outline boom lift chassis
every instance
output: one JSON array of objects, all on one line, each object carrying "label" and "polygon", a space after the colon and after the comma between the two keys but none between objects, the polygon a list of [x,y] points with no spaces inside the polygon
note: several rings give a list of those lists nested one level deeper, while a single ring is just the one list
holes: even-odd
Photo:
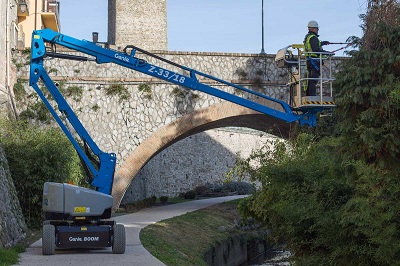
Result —
[{"label": "boom lift chassis", "polygon": [[[43,243],[42,254],[47,255],[54,254],[56,248],[91,248],[112,247],[113,253],[125,253],[125,227],[110,220],[113,200],[111,193],[116,161],[116,154],[101,151],[92,139],[50,77],[44,67],[44,61],[46,57],[53,57],[77,60],[92,60],[99,64],[112,63],[149,75],[192,90],[197,90],[280,119],[289,123],[298,122],[303,125],[315,126],[317,113],[330,108],[330,106],[318,105],[305,108],[293,108],[287,103],[195,70],[172,62],[134,46],[128,46],[121,52],[105,48],[88,41],[76,39],[53,31],[49,29],[33,31],[31,54],[30,77],[29,83],[37,93],[68,138],[73,145],[81,159],[91,184],[95,190],[80,187],[68,184],[49,182],[44,183],[43,198],[43,210],[45,217],[43,228]],[[204,84],[198,80],[198,76],[229,86],[281,106],[279,110],[263,105],[248,98],[244,98]],[[78,136],[84,147],[83,149],[66,124],[66,120],[61,119],[46,97],[44,93],[38,85],[38,81],[42,81],[56,103],[59,111],[63,114]],[[188,74],[183,74],[151,64],[146,61],[135,56],[137,51],[168,64],[174,69]],[[87,55],[91,57],[62,54],[55,52],[56,44]]]}]

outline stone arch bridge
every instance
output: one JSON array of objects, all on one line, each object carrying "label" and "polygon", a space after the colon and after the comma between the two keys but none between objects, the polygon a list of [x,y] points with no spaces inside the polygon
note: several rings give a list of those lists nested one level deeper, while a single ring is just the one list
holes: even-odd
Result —
[{"label": "stone arch bridge", "polygon": [[266,132],[283,137],[288,137],[290,130],[291,124],[281,120],[229,102],[225,102],[200,110],[193,112],[178,119],[172,123],[163,127],[158,130],[145,140],[129,155],[116,172],[113,187],[114,209],[119,206],[126,190],[140,170],[150,159],[160,152],[176,142],[189,136],[207,130],[223,127],[244,127]]}]

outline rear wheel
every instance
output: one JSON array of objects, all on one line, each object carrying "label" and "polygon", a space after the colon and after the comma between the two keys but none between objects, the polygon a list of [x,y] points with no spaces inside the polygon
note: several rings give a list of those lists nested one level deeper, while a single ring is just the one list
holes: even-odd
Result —
[{"label": "rear wheel", "polygon": [[125,252],[126,240],[125,229],[124,225],[120,224],[115,224],[113,227],[113,238],[112,249],[114,254],[122,254]]},{"label": "rear wheel", "polygon": [[45,255],[53,255],[55,252],[55,245],[56,247],[55,238],[55,226],[50,224],[46,224],[43,226],[42,241],[42,254]]}]

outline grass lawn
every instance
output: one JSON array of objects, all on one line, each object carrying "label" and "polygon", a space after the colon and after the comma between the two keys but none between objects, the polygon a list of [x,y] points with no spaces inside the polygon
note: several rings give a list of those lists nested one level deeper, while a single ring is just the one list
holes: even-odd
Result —
[{"label": "grass lawn", "polygon": [[151,254],[167,265],[207,265],[203,255],[212,247],[225,240],[229,239],[234,235],[243,235],[248,234],[237,229],[234,222],[236,218],[240,217],[237,210],[237,205],[240,200],[236,200],[223,203],[176,217],[158,222],[158,223],[148,226],[141,230],[140,234],[140,238],[143,245]]}]

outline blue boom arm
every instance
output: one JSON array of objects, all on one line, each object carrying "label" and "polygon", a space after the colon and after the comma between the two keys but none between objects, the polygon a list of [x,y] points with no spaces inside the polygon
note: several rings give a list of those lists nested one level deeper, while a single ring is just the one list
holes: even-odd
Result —
[{"label": "blue boom arm", "polygon": [[[97,64],[113,63],[169,82],[193,90],[197,90],[277,118],[289,123],[294,122],[315,126],[317,113],[321,112],[323,108],[312,108],[302,113],[294,113],[287,103],[223,80],[181,65],[171,62],[133,46],[128,46],[121,52],[105,48],[91,42],[70,37],[48,29],[33,31],[32,38],[30,84],[38,94],[73,145],[89,170],[93,178],[91,184],[96,187],[98,191],[111,194],[112,183],[116,160],[115,154],[102,152],[91,138],[44,68],[43,61],[46,56],[51,56],[71,59],[84,60],[88,58],[78,56],[54,54],[47,51],[46,44],[59,45],[94,57]],[[56,102],[59,110],[64,114],[82,140],[99,159],[99,163],[96,167],[74,138],[68,128],[63,122],[52,107],[37,84],[40,78]],[[263,105],[252,100],[235,95],[199,82],[197,75],[251,94],[257,97],[271,101],[281,106],[281,110],[276,109]],[[181,74],[149,63],[142,59],[135,57],[136,51],[139,51],[187,71],[188,75]],[[130,48],[130,54],[126,50]]]}]

